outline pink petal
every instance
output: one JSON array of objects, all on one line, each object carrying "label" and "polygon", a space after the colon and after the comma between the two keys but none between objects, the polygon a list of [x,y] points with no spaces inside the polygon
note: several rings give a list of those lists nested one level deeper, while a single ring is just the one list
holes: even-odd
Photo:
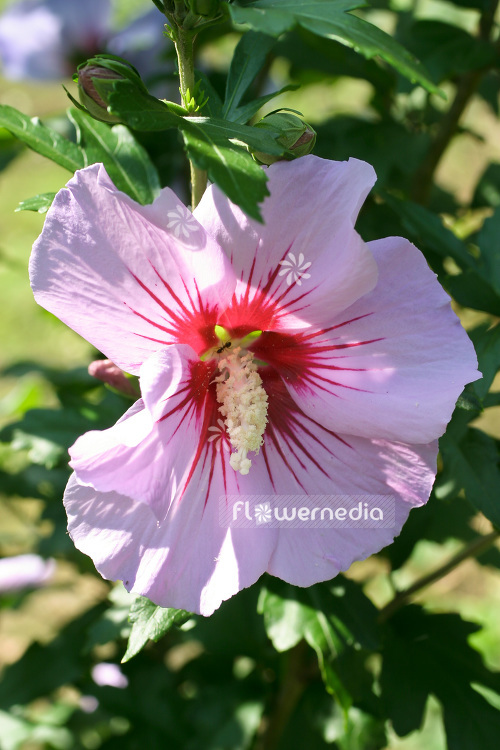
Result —
[{"label": "pink petal", "polygon": [[159,523],[149,507],[115,492],[98,493],[91,488],[80,486],[73,475],[65,494],[65,503],[69,520],[69,532],[77,548],[93,559],[97,569],[104,578],[123,581],[127,590],[146,596],[160,606],[181,608],[209,616],[225,600],[256,581],[266,567],[272,550],[275,532],[256,529],[239,529],[229,530],[219,525],[219,507],[217,490],[205,508],[200,493],[191,493],[171,511],[163,523]]},{"label": "pink petal", "polygon": [[[102,492],[115,491],[150,506],[159,520],[163,520],[171,504],[183,494],[187,477],[197,454],[205,408],[205,399],[209,384],[213,377],[213,368],[200,362],[190,347],[171,345],[151,356],[141,368],[141,385],[143,400],[136,403],[115,426],[103,431],[91,431],[80,437],[70,449],[71,464],[79,482]],[[193,367],[201,372],[198,380],[193,380]],[[200,396],[200,382],[205,385]]]},{"label": "pink petal", "polygon": [[[234,328],[250,317],[253,321],[253,330],[283,329],[321,325],[372,289],[376,282],[376,265],[369,251],[353,228],[359,209],[375,180],[373,167],[354,158],[346,162],[335,162],[307,156],[293,162],[279,162],[268,168],[270,195],[263,204],[264,226],[250,219],[215,187],[209,187],[194,214],[230,257],[238,280],[237,297],[245,303],[227,315],[227,324]],[[295,277],[282,275],[283,269],[296,270],[299,257],[310,263],[310,280],[302,277],[300,287]],[[285,308],[284,312],[277,312],[275,306]]]},{"label": "pink petal", "polygon": [[[424,504],[429,496],[436,472],[437,440],[427,445],[412,446],[380,440],[372,440],[335,433],[316,423],[311,416],[300,411],[280,380],[266,383],[269,394],[269,422],[261,455],[255,460],[255,469],[260,472],[262,459],[268,468],[276,497],[273,502],[282,509],[287,506],[308,507],[343,506],[351,498],[355,505],[366,502],[369,508],[383,506],[389,511],[385,516],[390,525],[355,526],[350,528],[341,524],[326,528],[280,528],[277,543],[267,571],[293,584],[304,586],[332,578],[340,571],[347,569],[353,561],[363,559],[385,547],[398,535],[412,507]],[[392,508],[395,517],[389,516]]]},{"label": "pink petal", "polygon": [[411,243],[401,238],[389,238],[368,244],[379,266],[379,280],[375,289],[332,320],[329,327],[315,334],[271,340],[273,334],[260,338],[254,348],[256,355],[277,367],[298,406],[329,429],[348,434],[413,443],[427,443],[441,435],[451,417],[455,403],[465,384],[478,378],[477,361],[472,344],[451,309],[448,295],[443,291],[422,255]]},{"label": "pink petal", "polygon": [[[111,580],[122,579],[127,589],[147,596],[159,605],[178,607],[208,615],[224,600],[256,581],[265,570],[295,584],[306,585],[332,577],[349,566],[353,560],[361,559],[387,545],[399,531],[411,508],[426,502],[434,479],[437,444],[421,446],[416,450],[410,446],[337,435],[318,425],[300,411],[278,378],[265,384],[271,396],[268,428],[260,454],[254,458],[249,475],[241,477],[229,468],[226,453],[207,440],[203,459],[197,463],[184,494],[170,504],[166,517],[161,522],[147,505],[115,492],[96,492],[93,488],[81,486],[75,477],[69,482],[65,497],[71,535],[77,547],[92,557],[100,573]],[[298,505],[314,502],[323,505],[334,502],[340,496],[370,498],[376,495],[388,496],[396,511],[390,527],[372,528],[231,528],[222,512],[235,499],[256,498],[256,502],[277,502],[287,498]]]},{"label": "pink petal", "polygon": [[[141,206],[114,187],[102,165],[93,165],[76,173],[66,188],[60,191],[47,215],[42,234],[35,244],[30,264],[30,275],[36,300],[93,344],[122,369],[137,374],[141,363],[156,350],[169,343],[187,343],[200,353],[216,342],[213,328],[217,320],[217,307],[226,305],[234,288],[234,278],[225,255],[172,192],[166,187],[152,205]],[[180,224],[185,226],[189,236],[176,236],[174,229]]]},{"label": "pink petal", "polygon": [[[340,522],[333,528],[281,528],[275,550],[267,569],[269,573],[295,585],[308,586],[320,581],[327,580],[348,569],[354,561],[365,559],[390,544],[400,532],[412,507],[424,504],[428,499],[434,479],[438,447],[436,441],[427,445],[412,446],[384,441],[371,441],[361,438],[347,436],[348,446],[338,443],[333,447],[314,427],[312,431],[332,453],[328,458],[315,441],[301,434],[300,441],[304,452],[314,451],[318,466],[304,465],[304,469],[294,470],[303,486],[307,487],[308,495],[318,494],[318,499],[294,500],[297,506],[325,508],[329,501],[335,507],[365,506],[369,509],[382,507],[386,518],[393,508],[394,518],[390,525],[348,526]],[[328,471],[329,479],[321,475],[321,469]],[[281,481],[280,473],[276,472],[277,482]],[[301,453],[295,445],[292,452]]]}]

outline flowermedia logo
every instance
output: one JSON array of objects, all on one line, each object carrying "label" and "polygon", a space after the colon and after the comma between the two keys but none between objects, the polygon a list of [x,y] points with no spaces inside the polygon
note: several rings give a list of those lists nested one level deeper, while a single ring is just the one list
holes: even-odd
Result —
[{"label": "flowermedia logo", "polygon": [[283,527],[294,528],[393,528],[395,524],[395,500],[393,496],[387,495],[340,496],[324,495],[274,495],[268,496],[258,495],[252,496],[231,495],[219,497],[219,517],[221,526],[235,528],[279,528]]}]

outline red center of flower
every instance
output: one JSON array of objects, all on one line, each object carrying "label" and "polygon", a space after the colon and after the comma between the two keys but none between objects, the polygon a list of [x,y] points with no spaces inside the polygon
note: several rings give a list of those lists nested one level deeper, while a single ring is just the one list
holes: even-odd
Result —
[{"label": "red center of flower", "polygon": [[[201,359],[191,362],[189,375],[184,385],[186,396],[179,407],[196,419],[199,442],[185,488],[198,468],[210,463],[208,498],[216,461],[221,460],[224,481],[232,468],[229,454],[234,451],[235,445],[228,431],[227,414],[223,413],[217,391],[217,380],[220,375],[219,361],[243,344],[243,355],[250,354],[268,401],[267,423],[261,450],[271,482],[273,478],[268,458],[268,446],[274,446],[292,473],[295,462],[316,461],[301,444],[300,430],[307,433],[307,423],[316,425],[314,440],[327,450],[318,434],[328,434],[343,442],[336,434],[320,426],[302,412],[291,396],[290,391],[324,391],[337,397],[345,389],[359,390],[335,378],[335,372],[360,371],[346,365],[345,350],[352,347],[360,347],[378,340],[345,342],[335,331],[344,328],[360,318],[348,319],[324,329],[310,329],[289,332],[283,328],[288,315],[300,315],[307,306],[307,292],[288,286],[285,291],[271,292],[278,270],[271,273],[264,285],[252,286],[252,272],[244,288],[240,289],[225,309],[204,302],[200,293],[194,298],[188,294],[188,302],[182,301],[163,277],[154,269],[161,284],[165,287],[176,306],[175,310],[165,305],[158,295],[137,279],[144,290],[162,310],[162,323],[133,310],[135,314],[152,324],[158,331],[158,338],[146,337],[162,344],[189,344]],[[221,429],[221,416],[226,417],[225,430]]]}]

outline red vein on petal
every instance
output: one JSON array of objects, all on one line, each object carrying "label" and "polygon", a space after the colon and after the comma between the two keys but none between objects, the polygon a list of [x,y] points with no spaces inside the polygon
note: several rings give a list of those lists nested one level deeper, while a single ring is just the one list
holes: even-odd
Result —
[{"label": "red vein on petal", "polygon": [[371,312],[353,318],[338,324],[322,329],[317,330],[312,333],[302,334],[304,341],[329,332],[345,326],[349,324],[373,315],[375,313]]}]

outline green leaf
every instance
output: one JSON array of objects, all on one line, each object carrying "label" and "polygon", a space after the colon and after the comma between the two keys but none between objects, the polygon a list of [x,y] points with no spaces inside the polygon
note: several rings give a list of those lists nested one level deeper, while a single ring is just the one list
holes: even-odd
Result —
[{"label": "green leaf", "polygon": [[460,304],[466,307],[487,312],[500,317],[500,296],[496,294],[489,283],[472,270],[468,270],[458,275],[454,276],[450,276],[442,280],[445,287],[451,296]]},{"label": "green leaf", "polygon": [[139,92],[126,80],[118,80],[111,83],[107,92],[108,109],[110,113],[120,117],[123,122],[133,129],[144,131],[160,131],[179,127],[179,122],[182,118],[180,113],[185,110],[177,105],[171,108],[164,102],[152,96]]},{"label": "green leaf", "polygon": [[16,716],[16,708],[10,714],[0,711],[0,726],[1,750],[18,750],[22,747],[44,747],[56,750],[66,750],[73,745],[73,735],[67,727],[57,726],[56,723],[60,716],[64,715],[65,723],[67,723],[75,709],[65,704],[52,704],[48,710],[43,712],[42,716],[37,715],[37,722],[29,722]]},{"label": "green leaf", "polygon": [[223,103],[218,93],[207,76],[203,72],[196,70],[195,72],[197,84],[199,81],[200,95],[208,99],[207,103],[202,107],[201,112],[210,116],[220,118],[222,117],[222,111]]},{"label": "green leaf", "polygon": [[170,109],[168,105],[152,97],[140,96],[127,85],[128,81],[116,81],[114,91],[109,93],[108,99],[112,113],[117,114],[132,128],[154,131],[175,128],[181,130],[188,156],[198,168],[206,170],[211,181],[218,185],[233,202],[241,207],[250,217],[262,221],[258,205],[269,194],[266,186],[267,178],[265,173],[240,144],[232,141],[243,141],[256,149],[278,155],[284,152],[283,147],[276,143],[272,132],[267,131],[262,139],[263,131],[246,126],[212,118],[194,117],[183,117]]},{"label": "green leaf", "polygon": [[[273,578],[268,580],[259,600],[259,611],[263,614],[267,632],[277,651],[284,651],[294,646],[305,635],[304,623],[316,618],[317,612],[321,612],[331,620],[342,642],[357,643],[369,649],[376,649],[379,644],[378,627],[376,623],[377,611],[357,583],[338,575],[333,581],[314,585],[306,589],[300,589]],[[293,612],[293,617],[287,617]]]},{"label": "green leaf", "polygon": [[181,625],[192,617],[192,613],[172,608],[163,608],[156,605],[145,597],[138,597],[132,605],[129,616],[132,626],[126,651],[121,662],[127,662],[142,650],[149,640],[157,641],[175,625]]},{"label": "green leaf", "polygon": [[417,606],[411,606],[396,614],[392,619],[384,646],[381,679],[382,699],[395,730],[401,736],[420,727],[427,698],[432,692],[442,704],[448,750],[469,750],[474,747],[483,750],[497,750],[500,727],[500,714],[471,686],[475,683],[499,692],[500,688],[500,675],[489,671],[483,663],[480,654],[469,645],[468,637],[478,630],[478,626],[464,621],[456,614],[427,614]]},{"label": "green leaf", "polygon": [[418,58],[422,60],[428,70],[436,81],[440,81],[478,69],[487,67],[494,62],[496,55],[494,47],[484,40],[474,37],[464,30],[455,25],[439,21],[427,20],[416,20],[405,35],[404,41],[408,38],[407,45]]},{"label": "green leaf", "polygon": [[222,115],[223,119],[233,120],[237,108],[242,98],[250,85],[264,65],[267,57],[275,42],[273,38],[266,34],[250,31],[243,35],[235,50],[228,74]]},{"label": "green leaf", "polygon": [[42,214],[47,212],[51,205],[55,197],[55,193],[43,193],[31,198],[21,201],[15,210],[16,212],[23,211],[34,211]]},{"label": "green leaf", "polygon": [[306,84],[312,81],[324,81],[327,75],[329,79],[341,76],[363,79],[371,83],[379,96],[392,91],[395,83],[394,71],[383,68],[373,60],[367,60],[346,46],[327,38],[322,38],[298,26],[295,31],[287,33],[278,43],[273,52],[278,57],[285,57],[291,64],[290,77],[294,80],[302,81]]},{"label": "green leaf", "polygon": [[19,155],[23,147],[17,138],[13,137],[11,133],[0,127],[0,172],[4,170],[11,162],[14,159]]},{"label": "green leaf", "polygon": [[285,149],[276,141],[276,137],[280,135],[279,131],[274,131],[270,129],[264,130],[243,124],[234,123],[214,118],[190,117],[183,119],[183,124],[179,127],[186,132],[200,134],[200,129],[214,140],[237,140],[246,144],[254,150],[261,150],[267,153],[279,156],[283,154]]},{"label": "green leaf", "polygon": [[67,450],[83,432],[103,426],[94,419],[95,413],[105,414],[100,404],[98,408],[81,408],[81,412],[73,408],[59,409],[32,409],[26,412],[20,421],[8,425],[0,431],[0,441],[12,443],[14,449],[28,451],[29,458],[33,463],[52,468],[66,459],[67,455]]},{"label": "green leaf", "polygon": [[94,119],[82,111],[73,108],[68,111],[68,116],[74,124],[77,131],[79,143],[84,153],[88,164],[102,162],[115,186],[143,205],[151,203],[160,192],[160,184],[158,174],[146,151],[135,139],[128,129],[122,125],[110,126]]},{"label": "green leaf", "polygon": [[428,73],[421,62],[390,36],[377,27],[358,17],[347,13],[339,14],[338,22],[334,24],[328,33],[322,33],[322,26],[320,21],[306,24],[302,23],[305,28],[317,34],[333,39],[349,46],[369,59],[376,56],[380,57],[413,83],[422,85],[425,89],[444,98],[444,94],[430,78]]},{"label": "green leaf", "polygon": [[250,24],[251,28],[274,36],[278,36],[298,24],[304,28],[320,36],[333,39],[353,48],[368,58],[378,55],[413,82],[420,84],[432,93],[442,93],[431,80],[421,63],[390,36],[366,21],[347,12],[361,6],[363,2],[352,0],[317,0],[305,3],[301,0],[257,0],[243,6],[233,3],[228,7],[234,22]]},{"label": "green leaf", "polygon": [[108,96],[112,113],[120,116],[131,128],[146,131],[161,131],[176,127],[184,134],[202,140],[208,139],[219,145],[233,146],[231,140],[237,140],[245,143],[255,149],[276,155],[284,154],[284,148],[277,143],[271,131],[264,132],[256,128],[211,117],[183,116],[172,110],[169,104],[148,96],[139,96],[127,81],[113,81],[114,89]]},{"label": "green leaf", "polygon": [[474,345],[478,359],[478,368],[483,375],[482,379],[474,383],[474,390],[480,399],[484,399],[489,390],[494,378],[500,367],[500,325],[491,327],[487,324],[482,324],[468,333]]},{"label": "green leaf", "polygon": [[336,712],[325,723],[325,739],[328,743],[324,748],[335,748],[339,750],[381,750],[388,747],[388,741],[383,720],[353,707],[347,712],[341,712],[338,706]]},{"label": "green leaf", "polygon": [[277,651],[285,651],[295,646],[303,637],[316,652],[321,672],[327,689],[338,697],[344,707],[348,709],[351,700],[338,674],[335,661],[348,647],[352,648],[356,644],[374,649],[379,645],[377,618],[377,610],[362,592],[358,585],[347,579],[339,577],[332,582],[317,584],[307,589],[299,589],[272,578],[261,591],[258,608],[263,615],[267,633]]},{"label": "green leaf", "polygon": [[490,282],[496,293],[500,296],[500,207],[497,207],[492,216],[486,219],[479,233],[477,241],[481,252],[481,260],[486,274]]},{"label": "green leaf", "polygon": [[72,172],[82,168],[86,165],[83,151],[80,147],[65,138],[55,131],[42,124],[38,118],[30,118],[10,106],[0,104],[0,126],[6,129],[33,150]]},{"label": "green leaf", "polygon": [[384,199],[389,206],[397,213],[401,220],[403,225],[411,235],[412,240],[422,249],[424,245],[443,258],[450,257],[463,269],[470,269],[479,274],[481,270],[476,260],[467,249],[467,245],[444,226],[440,217],[421,205],[408,201],[401,200],[385,193]]},{"label": "green leaf", "polygon": [[134,596],[125,590],[124,585],[120,582],[114,586],[109,595],[108,599],[110,603],[110,607],[89,627],[87,639],[85,646],[87,652],[97,645],[102,645],[118,639],[128,638],[130,634],[131,628],[129,621],[129,614],[132,602],[134,601]]},{"label": "green leaf", "polygon": [[500,315],[500,297],[492,286],[492,278],[485,261],[482,257],[478,259],[470,252],[466,243],[453,234],[442,222],[441,218],[426,208],[410,201],[405,201],[388,194],[383,195],[385,202],[398,216],[406,234],[420,249],[427,257],[431,265],[435,265],[435,260],[451,257],[463,272],[456,275],[446,275],[441,266],[438,270],[441,282],[448,292],[462,305],[494,314]]},{"label": "green leaf", "polygon": [[238,205],[252,218],[262,222],[262,217],[258,206],[269,193],[266,186],[267,178],[264,172],[245,149],[228,143],[226,140],[221,141],[212,138],[201,129],[196,133],[184,131],[183,136],[188,156],[198,168],[206,170],[209,178],[227,195],[232,202]]},{"label": "green leaf", "polygon": [[279,90],[267,95],[262,96],[236,108],[232,117],[232,121],[235,123],[245,124],[256,114],[263,105],[284,93],[288,91],[294,91],[301,87],[293,84],[290,84],[283,87]]},{"label": "green leaf", "polygon": [[500,164],[494,163],[490,163],[480,178],[475,189],[472,205],[473,208],[485,206],[491,206],[495,208],[500,206]]},{"label": "green leaf", "polygon": [[440,448],[444,459],[447,463],[447,471],[453,475],[464,490],[468,501],[488,518],[496,527],[500,529],[500,505],[499,500],[500,474],[499,462],[500,454],[497,442],[490,436],[475,428],[468,428],[463,437],[456,441],[447,432],[440,442]]}]

